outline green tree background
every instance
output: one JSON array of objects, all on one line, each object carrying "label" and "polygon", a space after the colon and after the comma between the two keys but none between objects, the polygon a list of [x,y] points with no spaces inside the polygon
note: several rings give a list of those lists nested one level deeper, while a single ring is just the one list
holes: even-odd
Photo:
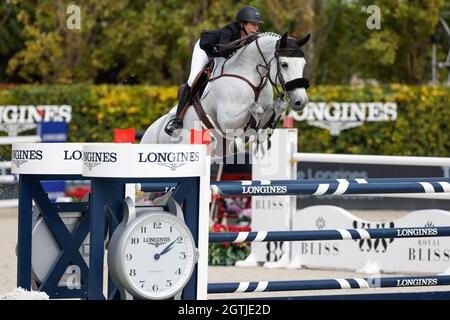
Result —
[{"label": "green tree background", "polygon": [[[312,38],[306,49],[308,63],[306,74],[315,84],[346,84],[354,77],[377,80],[381,83],[399,82],[413,84],[429,82],[431,71],[431,36],[435,31],[439,19],[446,11],[450,11],[450,2],[443,0],[303,0],[270,0],[236,1],[202,0],[195,1],[175,0],[77,0],[73,1],[57,0],[5,0],[0,3],[0,82],[61,84],[80,83],[93,83],[173,85],[184,82],[188,76],[193,45],[202,30],[218,28],[233,21],[237,10],[244,5],[253,5],[260,9],[264,22],[261,31],[286,32],[297,38],[311,32]],[[66,9],[71,3],[81,7],[81,30],[68,30],[66,26]],[[381,30],[370,30],[365,26],[369,14],[362,9],[374,3],[381,8]],[[445,50],[440,50],[439,60],[445,60]],[[449,45],[442,39],[439,48],[444,49]],[[446,70],[440,70],[441,79],[446,75]]]}]

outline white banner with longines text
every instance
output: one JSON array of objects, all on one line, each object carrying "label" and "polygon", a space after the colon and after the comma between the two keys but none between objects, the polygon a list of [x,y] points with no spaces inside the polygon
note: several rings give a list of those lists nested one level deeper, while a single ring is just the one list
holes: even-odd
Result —
[{"label": "white banner with longines text", "polygon": [[89,177],[134,177],[138,178],[153,177],[177,177],[204,176],[207,168],[209,169],[208,159],[206,155],[206,145],[174,145],[164,144],[158,145],[150,144],[146,145],[122,144],[103,144],[101,145],[85,145],[83,149],[83,175]]},{"label": "white banner with longines text", "polygon": [[82,153],[83,143],[17,143],[12,145],[12,153],[11,166],[13,174],[76,174],[81,175],[82,171]]}]

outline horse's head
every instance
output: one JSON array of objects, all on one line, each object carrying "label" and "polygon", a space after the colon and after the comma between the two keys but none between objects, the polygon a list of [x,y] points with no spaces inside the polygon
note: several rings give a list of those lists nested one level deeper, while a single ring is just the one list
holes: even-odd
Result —
[{"label": "horse's head", "polygon": [[290,37],[289,38],[286,32],[277,42],[275,55],[276,59],[276,70],[274,70],[278,84],[280,84],[290,100],[291,105],[294,110],[300,111],[307,105],[308,101],[306,90],[309,86],[309,81],[303,77],[303,73],[306,62],[304,53],[300,48],[307,43],[310,37],[310,35],[297,40],[297,39]]}]

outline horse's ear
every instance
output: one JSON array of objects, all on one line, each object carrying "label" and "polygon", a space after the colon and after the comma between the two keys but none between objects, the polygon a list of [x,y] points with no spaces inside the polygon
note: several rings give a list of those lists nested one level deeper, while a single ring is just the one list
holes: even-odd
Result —
[{"label": "horse's ear", "polygon": [[299,47],[301,47],[307,43],[310,38],[310,34],[309,34],[303,38],[296,40]]},{"label": "horse's ear", "polygon": [[287,46],[287,42],[288,34],[286,31],[282,36],[280,40],[280,47],[282,48]]}]

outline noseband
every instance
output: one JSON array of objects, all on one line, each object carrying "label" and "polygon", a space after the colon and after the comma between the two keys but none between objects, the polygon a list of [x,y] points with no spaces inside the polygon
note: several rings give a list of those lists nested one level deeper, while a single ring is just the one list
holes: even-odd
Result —
[{"label": "noseband", "polygon": [[276,44],[275,55],[277,66],[277,76],[280,84],[284,90],[284,92],[288,92],[298,88],[308,89],[310,86],[309,80],[303,77],[294,79],[290,81],[286,82],[285,81],[281,71],[280,57],[299,57],[304,58],[304,53],[298,48],[280,48],[280,40],[278,40]]}]

